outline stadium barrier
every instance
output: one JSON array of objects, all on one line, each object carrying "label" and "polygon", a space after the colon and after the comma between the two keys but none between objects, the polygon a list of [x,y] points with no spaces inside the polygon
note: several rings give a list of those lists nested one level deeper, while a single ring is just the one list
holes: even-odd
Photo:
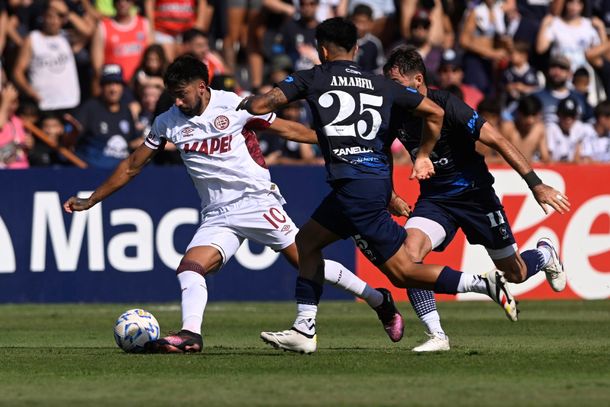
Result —
[{"label": "stadium barrier", "polygon": [[[175,301],[180,297],[174,270],[199,221],[199,200],[190,180],[183,168],[149,167],[128,186],[87,212],[70,215],[63,212],[61,204],[78,190],[85,195],[109,175],[107,171],[71,168],[0,171],[0,182],[5,192],[0,202],[0,302],[124,302]],[[553,166],[538,170],[542,180],[567,193],[572,203],[572,211],[566,215],[543,213],[518,175],[511,170],[502,168],[494,169],[497,192],[501,197],[520,248],[533,247],[539,236],[549,236],[559,243],[569,279],[568,288],[561,294],[552,293],[541,274],[512,289],[521,299],[578,298],[593,299],[610,297],[610,184],[604,181],[610,178],[610,166]],[[219,272],[209,277],[208,285],[211,300],[292,300],[296,273],[281,256],[269,249],[247,242],[231,262]],[[297,225],[304,223],[329,189],[324,181],[324,169],[320,167],[287,167],[272,167],[272,175],[288,202],[286,209]],[[485,272],[493,266],[481,247],[468,245],[459,233],[444,254],[434,253],[426,260],[474,272]],[[373,268],[354,248],[350,240],[337,242],[325,251],[325,255],[355,270],[373,286],[391,286],[386,278]],[[409,168],[397,168],[395,182],[398,192],[412,202],[418,191],[417,183],[408,181]],[[346,294],[329,286],[324,293],[324,299],[347,299]],[[394,290],[399,299],[406,299],[402,290]],[[474,299],[474,296],[460,295],[458,299]]]}]

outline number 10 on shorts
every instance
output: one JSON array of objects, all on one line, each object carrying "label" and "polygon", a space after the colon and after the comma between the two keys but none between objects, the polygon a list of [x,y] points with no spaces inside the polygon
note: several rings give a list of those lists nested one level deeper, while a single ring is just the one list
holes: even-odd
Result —
[{"label": "number 10 on shorts", "polygon": [[287,220],[287,216],[278,208],[272,207],[266,212],[262,215],[264,219],[272,225],[275,229],[287,234],[291,230],[291,226],[288,224],[286,224]]}]

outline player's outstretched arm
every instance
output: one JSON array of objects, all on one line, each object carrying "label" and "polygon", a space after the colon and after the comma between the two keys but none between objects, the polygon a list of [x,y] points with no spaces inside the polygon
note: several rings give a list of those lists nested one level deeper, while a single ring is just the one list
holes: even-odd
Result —
[{"label": "player's outstretched arm", "polygon": [[269,129],[274,131],[281,137],[288,140],[310,144],[315,144],[318,142],[316,133],[311,129],[306,127],[300,123],[292,121],[276,118],[269,127]]},{"label": "player's outstretched arm", "polygon": [[69,213],[86,210],[90,208],[110,195],[125,185],[140,172],[145,165],[153,158],[157,151],[149,148],[142,144],[128,157],[119,163],[112,175],[95,190],[89,198],[79,198],[75,196],[70,197],[63,205],[64,210]]},{"label": "player's outstretched arm", "polygon": [[424,127],[419,149],[413,166],[413,170],[410,179],[416,178],[419,180],[424,180],[429,178],[435,174],[433,165],[430,156],[440,136],[444,115],[444,110],[430,99],[425,97],[414,111],[415,115],[422,117],[424,120]]},{"label": "player's outstretched arm", "polygon": [[254,95],[244,98],[238,106],[236,110],[245,110],[254,115],[260,115],[272,112],[285,105],[289,102],[287,98],[281,89],[275,87],[270,91],[262,95]]},{"label": "player's outstretched arm", "polygon": [[490,124],[487,121],[482,127],[480,131],[479,141],[500,153],[509,165],[522,176],[528,185],[537,201],[545,212],[548,213],[547,205],[549,205],[558,212],[562,214],[570,210],[570,203],[566,195],[543,183],[535,173],[533,169],[521,152],[509,141],[504,137]]}]

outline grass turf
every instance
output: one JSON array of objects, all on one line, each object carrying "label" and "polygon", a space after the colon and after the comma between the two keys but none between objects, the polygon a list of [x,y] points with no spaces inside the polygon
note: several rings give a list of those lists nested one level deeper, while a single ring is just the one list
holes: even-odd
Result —
[{"label": "grass turf", "polygon": [[[294,305],[290,303],[213,303],[208,306],[204,328],[204,353],[192,355],[141,355],[125,354],[115,346],[112,334],[113,322],[119,314],[136,305],[116,304],[88,305],[0,305],[0,405],[88,406],[133,405],[159,406],[176,405],[298,406],[332,405],[357,406],[409,405],[436,406],[559,406],[610,405],[610,301],[523,302],[519,323],[510,323],[495,304],[488,302],[440,303],[439,308],[453,348],[450,352],[420,355],[410,352],[411,348],[424,339],[423,328],[415,319],[408,304],[398,304],[406,315],[406,336],[398,345],[389,341],[372,311],[365,304],[342,302],[323,302],[317,319],[319,352],[309,356],[286,353],[267,347],[258,338],[258,331],[286,329],[293,320]],[[179,328],[180,311],[177,305],[141,305],[156,315],[163,332]]]}]

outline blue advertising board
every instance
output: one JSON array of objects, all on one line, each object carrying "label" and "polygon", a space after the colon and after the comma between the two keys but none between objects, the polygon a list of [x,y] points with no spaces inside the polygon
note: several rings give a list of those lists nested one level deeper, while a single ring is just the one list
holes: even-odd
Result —
[{"label": "blue advertising board", "polygon": [[[128,302],[177,301],[180,294],[174,270],[199,223],[200,201],[184,167],[152,167],[147,168],[127,186],[89,210],[72,215],[64,213],[61,204],[70,196],[78,192],[86,196],[109,175],[109,171],[69,168],[54,168],[0,171],[0,183],[4,192],[0,202],[0,302]],[[247,240],[235,257],[222,270],[208,277],[210,300],[293,300],[296,271],[276,252]],[[329,190],[324,180],[325,174],[323,167],[278,166],[271,169],[273,180],[278,184],[288,203],[285,208],[297,225],[302,225]],[[353,270],[355,260],[354,247],[352,241],[339,241],[325,251],[325,255]],[[323,299],[346,299],[352,297],[332,287],[326,287]]]}]

